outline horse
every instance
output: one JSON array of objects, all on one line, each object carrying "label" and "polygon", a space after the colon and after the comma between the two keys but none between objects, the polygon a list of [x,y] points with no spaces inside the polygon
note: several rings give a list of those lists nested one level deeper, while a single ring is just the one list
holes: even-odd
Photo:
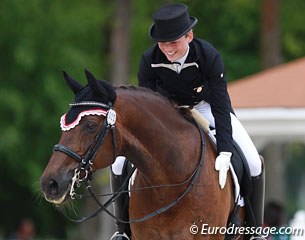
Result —
[{"label": "horse", "polygon": [[[132,240],[189,239],[224,239],[225,235],[221,233],[208,231],[214,228],[225,228],[234,208],[233,183],[229,173],[225,189],[220,189],[218,181],[218,172],[213,168],[216,157],[215,147],[207,138],[206,133],[201,139],[201,134],[197,126],[171,102],[166,98],[155,92],[139,87],[129,86],[113,87],[109,82],[97,79],[86,69],[87,85],[83,86],[65,72],[64,77],[68,85],[75,94],[74,102],[67,113],[62,117],[61,122],[63,131],[59,143],[55,147],[50,159],[40,179],[42,191],[46,200],[56,205],[61,205],[73,198],[75,185],[81,181],[92,176],[95,171],[110,166],[118,155],[125,156],[137,169],[133,176],[130,192],[129,214]],[[145,221],[136,221],[144,217]],[[70,123],[66,122],[70,117]]]}]

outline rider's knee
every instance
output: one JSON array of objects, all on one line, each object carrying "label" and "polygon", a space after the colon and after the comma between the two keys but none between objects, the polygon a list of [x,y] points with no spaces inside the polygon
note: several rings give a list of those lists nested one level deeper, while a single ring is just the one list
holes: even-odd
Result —
[{"label": "rider's knee", "polygon": [[122,175],[124,165],[126,158],[125,156],[117,156],[117,157],[114,162],[111,166],[111,168],[112,172],[116,175]]},{"label": "rider's knee", "polygon": [[252,155],[248,156],[248,164],[250,169],[250,173],[252,177],[254,177],[259,176],[262,172],[262,168],[263,168],[261,159],[260,158],[258,154],[259,153],[252,153]]}]

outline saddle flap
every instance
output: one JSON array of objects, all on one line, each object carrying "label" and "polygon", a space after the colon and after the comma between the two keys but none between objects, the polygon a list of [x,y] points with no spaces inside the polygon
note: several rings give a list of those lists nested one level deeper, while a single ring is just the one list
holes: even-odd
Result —
[{"label": "saddle flap", "polygon": [[238,144],[234,141],[234,148],[231,159],[231,162],[236,173],[241,190],[241,194],[243,197],[248,196],[251,194],[252,190],[252,178],[250,173],[250,169],[246,159],[243,153]]}]

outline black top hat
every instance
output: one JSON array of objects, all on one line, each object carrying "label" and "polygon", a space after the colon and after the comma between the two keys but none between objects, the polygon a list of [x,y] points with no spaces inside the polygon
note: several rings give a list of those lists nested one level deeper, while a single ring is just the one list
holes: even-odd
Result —
[{"label": "black top hat", "polygon": [[153,17],[154,23],[151,27],[149,33],[150,37],[155,40],[159,42],[164,42],[173,41],[181,37],[189,31],[196,25],[197,21],[196,17],[189,16],[188,9],[187,5],[181,4],[170,4],[160,8],[154,12]]}]

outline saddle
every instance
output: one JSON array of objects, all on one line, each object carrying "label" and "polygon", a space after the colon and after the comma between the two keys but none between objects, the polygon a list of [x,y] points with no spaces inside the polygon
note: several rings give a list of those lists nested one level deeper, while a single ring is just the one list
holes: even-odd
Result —
[{"label": "saddle", "polygon": [[[233,140],[234,149],[232,153],[230,170],[231,170],[233,181],[235,185],[235,205],[233,210],[229,217],[227,225],[228,227],[233,225],[237,226],[241,226],[239,215],[239,210],[241,206],[246,206],[246,218],[250,221],[255,221],[255,217],[252,210],[252,205],[250,200],[249,200],[254,188],[249,166],[247,161],[242,151],[237,142]],[[208,136],[213,144],[216,151],[216,132],[214,129],[210,129],[208,121],[195,109],[191,109],[190,111],[193,118],[205,132]],[[232,236],[226,234],[225,239],[231,239]]]},{"label": "saddle", "polygon": [[[237,142],[233,140],[234,149],[232,153],[231,162],[233,169],[233,174],[235,173],[236,176],[240,187],[240,195],[244,197],[248,197],[251,194],[252,190],[252,178],[250,173],[250,169],[248,165],[247,161],[241,149],[237,143]],[[195,120],[208,136],[213,144],[213,145],[216,151],[216,140],[215,135],[216,133],[214,129],[210,129],[208,121],[195,109],[193,108],[194,109],[190,109],[191,114],[194,120]]]}]

